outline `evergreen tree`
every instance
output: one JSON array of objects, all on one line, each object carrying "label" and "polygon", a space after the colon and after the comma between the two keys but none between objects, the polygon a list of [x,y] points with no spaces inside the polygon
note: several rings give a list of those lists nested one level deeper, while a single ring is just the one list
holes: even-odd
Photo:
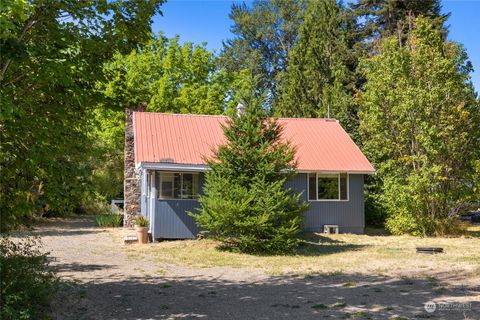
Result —
[{"label": "evergreen tree", "polygon": [[278,82],[288,63],[288,53],[296,41],[298,29],[302,18],[305,5],[303,0],[286,1],[282,0],[270,0],[266,1],[254,1],[249,7],[245,3],[233,5],[230,16],[234,23],[231,30],[235,38],[225,41],[220,60],[223,67],[231,74],[240,72],[248,69],[258,81],[257,93],[266,93],[265,107],[270,107],[275,103],[278,93]]},{"label": "evergreen tree", "polygon": [[445,32],[444,22],[448,19],[449,14],[441,14],[441,5],[439,0],[424,0],[420,1],[416,0],[358,0],[357,2],[349,4],[354,18],[358,21],[357,30],[361,39],[368,40],[377,39],[383,36],[396,36],[400,41],[404,41],[408,32],[411,28],[413,19],[420,16],[431,18],[434,24]]},{"label": "evergreen tree", "polygon": [[364,150],[377,168],[382,190],[379,199],[389,213],[387,227],[395,234],[408,233],[422,235],[444,234],[455,231],[455,218],[469,200],[474,198],[475,161],[480,158],[480,111],[469,76],[471,66],[462,47],[454,43],[445,42],[441,30],[429,19],[419,18],[414,21],[414,27],[405,44],[401,45],[397,37],[385,38],[378,49],[380,53],[362,62],[367,82],[364,93],[359,97],[361,106],[360,127],[364,143]]},{"label": "evergreen tree", "polygon": [[258,106],[248,106],[245,113],[239,116],[233,116],[224,129],[226,144],[218,148],[213,159],[208,162],[211,169],[206,174],[205,194],[200,198],[201,207],[199,215],[193,215],[197,220],[198,225],[207,230],[209,235],[221,241],[227,246],[244,252],[261,253],[279,253],[293,250],[297,246],[302,216],[307,204],[301,203],[300,194],[294,194],[292,190],[284,188],[285,182],[295,174],[294,150],[290,144],[281,140],[282,128],[274,119],[267,118],[265,110]]},{"label": "evergreen tree", "polygon": [[280,115],[294,117],[326,117],[330,107],[330,116],[341,120],[343,125],[353,129],[350,119],[353,114],[351,97],[346,87],[352,79],[351,74],[347,67],[347,63],[349,52],[346,41],[347,25],[344,18],[344,9],[333,0],[313,1],[309,3],[304,19],[299,31],[299,37],[295,47],[289,52],[289,64],[281,82],[281,95],[276,110]]}]

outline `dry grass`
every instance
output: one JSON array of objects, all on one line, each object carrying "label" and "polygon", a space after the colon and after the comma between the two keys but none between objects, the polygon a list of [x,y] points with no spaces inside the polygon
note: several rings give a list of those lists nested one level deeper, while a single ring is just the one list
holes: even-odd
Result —
[{"label": "dry grass", "polygon": [[[307,276],[313,274],[338,274],[349,273],[372,274],[388,276],[430,276],[433,280],[435,275],[443,273],[456,274],[473,274],[480,272],[480,226],[470,228],[468,235],[454,238],[421,238],[409,236],[371,235],[355,235],[351,234],[329,235],[317,234],[309,236],[296,254],[279,256],[260,256],[222,251],[218,249],[218,243],[212,240],[199,240],[169,241],[145,246],[133,245],[126,247],[127,252],[131,258],[147,255],[154,258],[160,262],[177,265],[184,265],[197,268],[222,267],[245,268],[259,269],[271,275],[283,275],[290,274]],[[416,246],[430,246],[443,247],[446,253],[433,255],[417,254],[415,250]]]}]

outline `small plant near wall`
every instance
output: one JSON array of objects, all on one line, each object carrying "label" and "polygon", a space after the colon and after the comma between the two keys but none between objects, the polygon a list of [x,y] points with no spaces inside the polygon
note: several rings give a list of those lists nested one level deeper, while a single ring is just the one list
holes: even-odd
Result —
[{"label": "small plant near wall", "polygon": [[123,215],[119,214],[102,214],[100,215],[96,215],[95,218],[96,225],[100,227],[121,227],[123,223]]},{"label": "small plant near wall", "polygon": [[144,217],[140,215],[139,214],[135,220],[135,229],[137,233],[138,243],[143,244],[148,243],[148,233],[149,221]]},{"label": "small plant near wall", "polygon": [[144,227],[149,227],[149,222],[146,218],[142,216],[138,216],[135,220],[135,226]]}]

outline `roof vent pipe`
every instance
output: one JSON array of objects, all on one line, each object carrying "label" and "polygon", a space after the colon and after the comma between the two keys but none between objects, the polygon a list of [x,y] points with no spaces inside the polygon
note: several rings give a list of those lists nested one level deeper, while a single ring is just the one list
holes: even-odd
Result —
[{"label": "roof vent pipe", "polygon": [[244,114],[245,112],[245,106],[243,104],[239,103],[237,106],[237,115],[240,116]]}]

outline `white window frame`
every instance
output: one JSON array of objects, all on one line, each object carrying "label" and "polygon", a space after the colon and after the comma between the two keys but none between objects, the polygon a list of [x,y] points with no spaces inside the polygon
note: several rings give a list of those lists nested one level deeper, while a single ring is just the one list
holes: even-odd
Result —
[{"label": "white window frame", "polygon": [[[158,175],[159,175],[158,182],[159,180],[158,187],[158,199],[163,200],[170,200],[175,199],[174,196],[174,172],[159,172]],[[163,193],[162,182],[163,178],[164,180],[165,174],[167,174],[171,175],[172,188],[171,189],[171,196],[167,197],[163,197]]]},{"label": "white window frame", "polygon": [[[308,173],[307,174],[307,198],[309,202],[347,202],[350,200],[349,179],[350,174],[347,172],[310,172]],[[338,177],[338,199],[318,199],[318,175],[320,174],[327,174],[332,175],[336,174]],[[347,195],[347,199],[340,199],[341,197],[341,190],[340,175],[342,174],[346,174]],[[315,192],[316,196],[317,199],[310,199],[310,176],[311,174],[315,174],[315,178],[316,188]]]},{"label": "white window frame", "polygon": [[[160,200],[193,200],[197,201],[197,199],[200,194],[200,187],[198,184],[197,189],[197,197],[191,198],[186,198],[182,197],[176,198],[174,197],[175,187],[175,174],[180,174],[181,176],[181,180],[180,185],[183,186],[183,175],[185,174],[189,174],[196,175],[197,177],[197,183],[200,183],[200,176],[198,172],[188,172],[174,171],[176,172],[170,171],[158,171],[157,173],[159,176],[158,194],[157,199]],[[172,192],[172,196],[170,197],[165,198],[161,196],[162,194],[162,173],[165,174],[165,173],[170,174],[173,176]],[[183,189],[179,190],[182,194],[183,197]]]}]

